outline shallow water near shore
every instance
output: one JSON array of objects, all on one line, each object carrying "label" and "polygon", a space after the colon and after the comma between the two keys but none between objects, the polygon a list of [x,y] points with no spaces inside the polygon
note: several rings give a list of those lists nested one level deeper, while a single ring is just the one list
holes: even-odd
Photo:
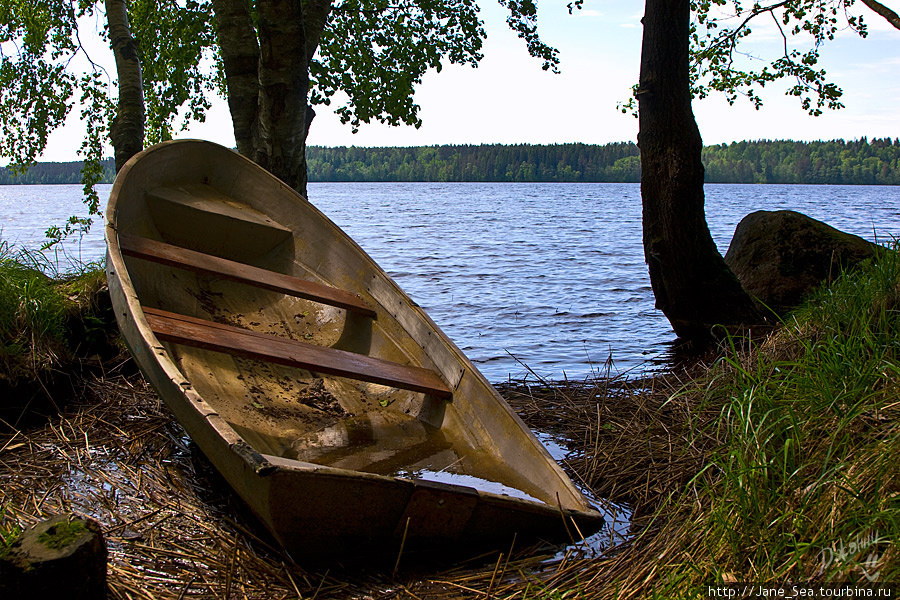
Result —
[{"label": "shallow water near shore", "polygon": [[[666,360],[674,337],[667,322],[655,306],[642,251],[640,188],[633,184],[382,183],[312,183],[309,188],[310,200],[355,239],[425,310],[491,381],[535,377],[578,380],[605,371],[607,359],[612,358],[611,373],[640,372]],[[707,184],[707,217],[713,237],[724,254],[738,220],[751,211],[793,209],[870,240],[886,241],[900,235],[900,186],[733,185]],[[48,225],[62,225],[69,215],[82,214],[80,185],[0,186],[0,220],[3,239],[29,249],[39,246]],[[59,256],[61,263],[100,260],[105,250],[99,222],[85,238],[71,241]],[[105,202],[111,186],[100,186],[101,201]]]}]

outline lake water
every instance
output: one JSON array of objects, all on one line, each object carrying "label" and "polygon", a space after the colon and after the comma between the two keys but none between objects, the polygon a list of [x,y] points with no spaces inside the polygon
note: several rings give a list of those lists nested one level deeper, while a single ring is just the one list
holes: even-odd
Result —
[{"label": "lake water", "polygon": [[[309,188],[310,200],[353,237],[447,333],[493,382],[535,374],[550,379],[581,379],[600,370],[610,355],[614,372],[642,371],[665,354],[674,337],[663,315],[655,309],[642,250],[640,193],[638,184],[362,183],[312,183]],[[753,210],[794,209],[871,240],[900,236],[900,187],[708,184],[707,189],[707,222],[723,255],[739,219]],[[80,186],[0,186],[0,220],[3,240],[25,247],[37,248],[48,225],[62,225],[70,214],[81,214]],[[66,245],[64,260],[98,260],[105,254],[101,227],[97,224],[85,238]],[[111,186],[99,186],[104,203]]]}]

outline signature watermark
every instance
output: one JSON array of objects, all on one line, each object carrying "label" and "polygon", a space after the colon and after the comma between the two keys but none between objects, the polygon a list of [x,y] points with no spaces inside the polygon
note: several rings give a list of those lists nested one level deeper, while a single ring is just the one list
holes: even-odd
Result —
[{"label": "signature watermark", "polygon": [[863,577],[870,582],[878,581],[880,573],[878,566],[881,555],[878,546],[881,541],[874,533],[861,534],[849,539],[838,539],[820,550],[820,574],[824,574],[834,567],[849,566],[856,566]]}]

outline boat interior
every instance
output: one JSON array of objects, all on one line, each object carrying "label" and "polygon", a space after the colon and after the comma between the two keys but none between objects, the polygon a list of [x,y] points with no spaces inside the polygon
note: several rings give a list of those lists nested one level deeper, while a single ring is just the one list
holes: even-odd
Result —
[{"label": "boat interior", "polygon": [[352,253],[345,242],[337,243],[312,220],[312,210],[291,212],[251,205],[205,181],[152,188],[128,215],[119,215],[117,240],[149,325],[193,387],[242,438],[262,454],[338,468],[393,476],[428,477],[453,482],[453,475],[484,481],[489,490],[557,504],[541,486],[508,466],[493,443],[496,434],[447,415],[464,371],[456,364],[451,368],[442,346],[424,347],[421,339],[432,339],[426,323],[411,323],[422,332],[418,341],[410,336],[409,299],[393,291],[392,284],[362,252]]}]

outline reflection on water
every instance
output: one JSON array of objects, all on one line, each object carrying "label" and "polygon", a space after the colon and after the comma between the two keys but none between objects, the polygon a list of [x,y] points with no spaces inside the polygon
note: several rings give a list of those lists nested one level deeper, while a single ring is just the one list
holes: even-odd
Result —
[{"label": "reflection on water", "polygon": [[632,511],[626,505],[618,504],[593,496],[589,491],[582,489],[581,491],[593,506],[604,515],[605,523],[599,531],[582,539],[560,551],[556,558],[561,558],[569,553],[575,553],[587,557],[597,557],[612,549],[632,537],[631,526]]},{"label": "reflection on water", "polygon": [[391,411],[378,411],[344,419],[337,423],[293,440],[283,457],[338,468],[417,480],[438,482],[474,488],[483,491],[512,497],[539,501],[534,490],[522,479],[510,480],[511,471],[491,456],[454,443],[438,428],[402,413]]},{"label": "reflection on water", "polygon": [[[313,183],[309,185],[310,200],[355,239],[439,325],[492,382],[525,376],[530,370],[548,379],[581,379],[604,370],[604,361],[612,355],[614,374],[647,368],[647,361],[665,355],[674,336],[664,317],[656,310],[643,258],[640,190],[638,184],[365,183]],[[793,209],[870,240],[900,237],[900,186],[706,185],[708,224],[723,254],[738,221],[754,210]],[[47,225],[64,223],[69,214],[84,214],[77,186],[0,186],[0,220],[3,238],[32,247],[40,244]],[[87,261],[103,256],[102,226],[95,225],[87,238],[69,246],[70,253]],[[110,186],[100,186],[101,202],[105,203]]]},{"label": "reflection on water", "polygon": [[455,472],[455,468],[452,466],[447,470],[434,471],[430,470],[405,470],[397,472],[396,476],[401,477],[468,487],[495,494],[521,499],[541,502],[539,499],[523,491],[496,481],[485,479],[468,474]]},{"label": "reflection on water", "polygon": [[544,432],[535,432],[536,436],[554,460],[558,462],[565,460],[569,453],[569,451],[565,446],[565,441],[558,438],[552,434]]},{"label": "reflection on water", "polygon": [[[561,550],[555,555],[555,559],[560,559],[573,553],[583,556],[592,557],[598,556],[627,540],[631,536],[630,529],[632,512],[627,506],[615,503],[597,497],[576,478],[573,478],[573,482],[593,507],[603,514],[605,521],[604,525],[598,532],[579,540]],[[538,438],[554,459],[563,465],[570,451],[566,447],[566,440],[547,432],[535,432]]]},{"label": "reflection on water", "polygon": [[344,469],[387,475],[391,475],[402,469],[411,470],[441,470],[460,461],[460,456],[453,448],[440,429],[402,413],[391,411],[379,411],[344,419],[333,425],[303,436],[293,441],[284,457]]}]

